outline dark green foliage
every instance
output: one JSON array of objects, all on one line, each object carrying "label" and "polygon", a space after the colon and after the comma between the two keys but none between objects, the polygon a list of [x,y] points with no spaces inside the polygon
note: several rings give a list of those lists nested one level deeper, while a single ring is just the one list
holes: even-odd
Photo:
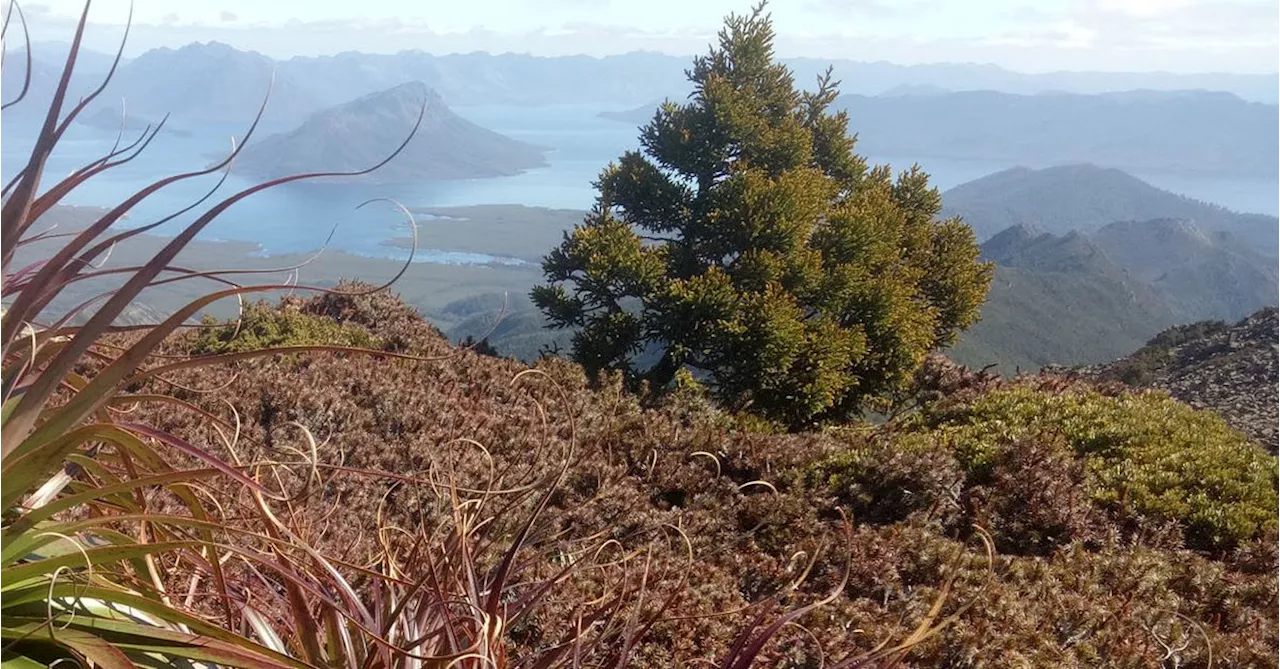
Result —
[{"label": "dark green foliage", "polygon": [[1148,387],[1165,391],[1175,398],[1193,406],[1214,411],[1223,417],[1229,425],[1243,433],[1274,454],[1277,450],[1277,417],[1280,356],[1276,343],[1280,327],[1275,306],[1262,309],[1231,325],[1214,321],[1195,323],[1170,329],[1149,341],[1147,345],[1128,356],[1105,365],[1072,370],[1086,378],[1104,381],[1120,381],[1132,386]]},{"label": "dark green foliage", "polygon": [[207,316],[194,339],[191,352],[198,355],[249,351],[288,346],[311,345],[326,345],[377,349],[382,347],[382,341],[362,327],[304,313],[298,309],[296,304],[277,308],[264,300],[245,305],[240,319],[221,323]]},{"label": "dark green foliage", "polygon": [[970,489],[967,502],[976,522],[990,530],[1000,551],[1016,554],[1047,555],[1069,542],[1087,541],[1094,545],[1101,532],[1102,514],[1092,503],[1086,483],[1086,463],[1078,458],[1062,435],[1051,429],[1012,444],[992,465],[988,479]]},{"label": "dark green foliage", "polygon": [[964,474],[953,457],[928,434],[901,434],[891,440],[879,440],[865,446],[851,448],[816,464],[807,473],[808,484],[828,487],[835,495],[837,500],[848,509],[856,522],[879,524],[899,522],[921,513],[936,517],[949,515],[959,502],[957,494],[964,481]]},{"label": "dark green foliage", "polygon": [[748,17],[730,16],[716,48],[696,59],[688,75],[696,90],[688,104],[665,103],[641,133],[642,152],[629,152],[601,173],[597,206],[543,262],[547,283],[531,293],[554,327],[575,328],[572,356],[589,370],[616,369],[655,388],[668,388],[678,370],[690,367],[730,409],[751,412],[793,428],[856,415],[872,401],[903,386],[928,350],[947,345],[974,320],[990,280],[990,268],[977,262],[978,252],[971,230],[957,221],[937,222],[941,197],[917,167],[893,179],[887,167],[870,168],[854,151],[846,114],[827,111],[837,94],[836,83],[824,77],[816,93],[798,93],[788,68],[774,61],[770,20],[759,9]]},{"label": "dark green foliage", "polygon": [[503,357],[495,347],[490,344],[488,338],[483,338],[477,341],[473,336],[468,336],[459,343],[460,348],[469,349],[478,354],[493,357]]}]

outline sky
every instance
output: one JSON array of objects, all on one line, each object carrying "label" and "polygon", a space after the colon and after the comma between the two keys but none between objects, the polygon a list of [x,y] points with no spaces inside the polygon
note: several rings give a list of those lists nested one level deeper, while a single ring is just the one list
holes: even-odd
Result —
[{"label": "sky", "polygon": [[[778,55],[902,63],[965,62],[990,63],[1023,73],[1068,70],[1271,73],[1280,70],[1280,3],[1275,0],[773,0],[768,7],[773,17]],[[132,55],[153,47],[217,40],[279,58],[356,51],[387,53],[413,48],[435,53],[486,51],[548,55],[586,54],[597,56],[645,49],[683,56],[704,51],[727,13],[749,11],[751,0],[215,0],[134,0],[133,28],[127,52]],[[67,41],[83,3],[79,0],[21,1],[36,40]],[[111,51],[129,12],[129,0],[95,0],[90,10],[89,46]]]}]

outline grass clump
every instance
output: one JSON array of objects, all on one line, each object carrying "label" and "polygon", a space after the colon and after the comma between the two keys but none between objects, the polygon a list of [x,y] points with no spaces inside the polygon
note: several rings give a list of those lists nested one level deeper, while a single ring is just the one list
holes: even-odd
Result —
[{"label": "grass clump", "polygon": [[916,514],[940,511],[948,503],[949,495],[964,477],[954,458],[929,435],[930,434],[903,434],[892,440],[878,440],[843,451],[815,464],[806,472],[809,484],[825,486],[833,492],[837,500],[848,509],[858,521],[876,524],[884,524],[903,521]]}]

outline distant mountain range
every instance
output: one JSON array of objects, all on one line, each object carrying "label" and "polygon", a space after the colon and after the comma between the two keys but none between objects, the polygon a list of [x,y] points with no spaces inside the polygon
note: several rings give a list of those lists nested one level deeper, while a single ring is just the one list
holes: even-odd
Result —
[{"label": "distant mountain range", "polygon": [[[148,118],[171,113],[179,120],[247,122],[256,110],[275,72],[268,120],[292,123],[313,112],[407,82],[420,81],[434,89],[451,105],[545,105],[549,104],[634,105],[687,94],[690,87],[684,74],[690,58],[641,51],[599,58],[584,56],[544,57],[482,53],[435,55],[415,50],[386,55],[346,52],[331,56],[278,59],[212,42],[151,50],[123,64],[105,98],[113,103],[126,96],[132,110]],[[962,64],[898,65],[887,63],[803,58],[784,60],[804,87],[830,64],[847,94],[876,95],[886,92],[991,91],[1018,94],[1057,92],[1087,94],[1138,89],[1223,91],[1251,101],[1280,102],[1280,83],[1274,75],[1061,72],[1041,74],[1016,73],[991,65]],[[35,98],[52,90],[67,45],[36,42],[31,50],[35,55]],[[84,90],[109,65],[110,56],[87,51],[82,58],[79,90]],[[2,84],[6,92],[19,90],[22,67],[5,67]],[[11,63],[22,63],[22,51],[8,54]]]},{"label": "distant mountain range", "polygon": [[852,129],[859,133],[859,150],[869,155],[904,156],[927,165],[930,158],[966,159],[1029,165],[1047,165],[1088,162],[1140,173],[1147,172],[1272,177],[1280,176],[1280,106],[1251,103],[1228,93],[1197,91],[1166,92],[1141,90],[1097,95],[1057,94],[1018,95],[987,91],[883,97],[843,96],[834,105],[849,112]]},{"label": "distant mountain range", "polygon": [[407,138],[421,112],[422,121],[406,148],[385,166],[359,179],[380,182],[411,182],[433,180],[481,178],[510,175],[544,164],[543,148],[515,140],[483,128],[454,114],[436,93],[419,82],[404,84],[317,112],[295,129],[248,144],[237,161],[237,170],[267,178],[313,171],[358,171],[379,163]]},{"label": "distant mountain range", "polygon": [[145,116],[156,116],[170,113],[177,120],[247,123],[252,120],[263,101],[269,98],[264,119],[270,122],[292,122],[336,102],[346,101],[356,96],[334,100],[317,91],[315,87],[281,72],[277,62],[257,52],[241,51],[221,43],[189,44],[178,49],[161,48],[148,51],[121,67],[109,90],[113,99],[125,98],[132,110]]},{"label": "distant mountain range", "polygon": [[[683,73],[687,60],[647,52],[600,58],[581,56],[546,58],[524,55],[475,53],[438,56],[415,50],[391,55],[346,52],[331,56],[275,60],[257,52],[240,50],[223,43],[211,42],[150,50],[122,64],[101,102],[117,106],[122,97],[129,101],[130,112],[153,118],[169,113],[182,122],[246,123],[252,119],[270,88],[270,100],[264,119],[270,124],[295,124],[317,111],[409,82],[424,82],[452,105],[636,104],[688,88]],[[52,96],[67,45],[37,43],[34,47],[32,90],[28,103],[5,111],[5,119],[39,114]],[[80,95],[96,84],[111,60],[103,54],[85,51],[82,57],[87,66],[77,71],[73,92]],[[23,51],[7,54],[2,83],[7,100],[22,87],[23,67],[8,65],[23,62]]]},{"label": "distant mountain range", "polygon": [[1244,214],[1162,190],[1118,169],[1108,169],[1090,165],[1067,165],[1037,170],[1019,167],[995,173],[955,187],[943,193],[944,216],[960,215],[972,227],[980,240],[985,240],[1000,231],[1017,224],[1030,224],[1047,232],[1062,235],[1074,230],[1091,231],[1114,222],[1167,218],[1189,220],[1206,232],[1228,232],[1238,243],[1264,255],[1275,257],[1280,239],[1280,218],[1258,214]]},{"label": "distant mountain range", "polygon": [[[956,159],[1037,166],[1087,162],[1134,172],[1261,179],[1280,178],[1280,106],[1242,99],[1274,101],[1277,78],[1228,75],[1107,74],[1069,73],[1022,75],[988,66],[957,64],[914,66],[836,61],[833,65],[846,93],[834,106],[848,110],[863,154],[904,160]],[[631,124],[649,120],[655,99],[681,99],[689,90],[683,74],[688,59],[652,53],[633,53],[602,58],[475,54],[434,55],[413,51],[389,55],[348,52],[332,56],[280,60],[213,42],[150,50],[122,64],[104,95],[88,111],[92,114],[125,101],[130,117],[158,119],[169,113],[174,126],[194,131],[197,124],[248,123],[270,91],[264,121],[271,130],[295,126],[317,112],[406,83],[423,82],[450,105],[584,105],[612,107],[648,102],[635,110],[601,114]],[[59,69],[60,45],[37,44],[32,50],[35,55],[30,100],[5,112],[6,121],[39,115],[53,91]],[[76,73],[71,98],[84,94],[105,72],[111,57],[87,51]],[[828,64],[820,59],[787,60],[802,83]],[[24,68],[12,65],[3,69],[3,90],[20,90]],[[22,63],[22,52],[8,55],[10,63]],[[988,235],[1008,226],[991,226]]]},{"label": "distant mountain range", "polygon": [[[877,96],[844,95],[833,104],[849,113],[851,130],[858,133],[858,150],[865,155],[900,157],[927,165],[930,158],[975,160],[1009,164],[1042,165],[1092,163],[1138,172],[1257,177],[1280,177],[1280,106],[1248,102],[1231,94],[1218,92],[1137,90],[1093,95],[1050,93],[1023,95],[991,91],[950,91],[934,86],[902,85]],[[648,123],[658,105],[650,104],[624,111],[601,112],[600,117],[636,124]]]}]

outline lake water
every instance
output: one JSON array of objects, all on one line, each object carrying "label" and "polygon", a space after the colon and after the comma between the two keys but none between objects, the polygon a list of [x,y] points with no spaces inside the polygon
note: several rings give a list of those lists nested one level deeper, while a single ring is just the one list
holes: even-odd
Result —
[{"label": "lake water", "polygon": [[[291,184],[258,193],[232,206],[201,234],[206,239],[254,240],[265,254],[315,250],[336,225],[332,248],[370,256],[391,256],[399,253],[382,242],[406,234],[405,220],[387,203],[355,210],[360,203],[376,198],[391,198],[411,208],[499,204],[585,209],[592,205],[595,195],[592,184],[607,163],[639,145],[635,127],[597,117],[598,108],[570,107],[493,107],[461,107],[455,111],[480,125],[512,137],[552,148],[547,166],[512,177],[399,185],[359,185],[316,182]],[[244,126],[215,126],[187,136],[163,132],[138,159],[92,179],[64,201],[69,204],[109,207],[161,175],[202,168],[230,149],[230,137],[242,135]],[[1210,179],[1148,174],[1139,176],[1157,186],[1237,210],[1277,215],[1280,188],[1274,180]],[[71,129],[48,165],[46,184],[109,150],[115,134],[76,125]],[[214,175],[167,187],[131,211],[129,224],[142,225],[181,210],[206,193],[217,181]],[[980,161],[921,159],[936,186],[943,190],[1013,165]],[[24,164],[30,149],[30,136],[14,123],[4,126],[1,171],[6,179]],[[423,239],[418,257],[427,262],[469,264],[495,261],[489,255],[449,251],[448,240]],[[253,184],[235,176],[235,171],[219,191],[224,196]],[[913,162],[910,157],[870,156],[871,161],[903,168]],[[194,219],[195,213],[178,217],[160,230],[169,232]]]}]

